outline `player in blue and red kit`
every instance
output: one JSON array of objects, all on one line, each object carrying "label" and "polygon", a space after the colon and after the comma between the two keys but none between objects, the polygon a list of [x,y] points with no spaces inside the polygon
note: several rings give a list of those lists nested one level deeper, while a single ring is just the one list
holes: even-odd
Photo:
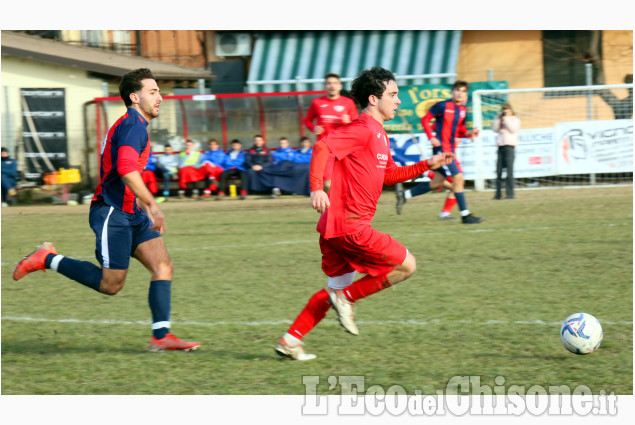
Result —
[{"label": "player in blue and red kit", "polygon": [[[450,152],[455,153],[456,142],[457,138],[469,138],[473,139],[479,135],[479,128],[468,131],[464,125],[467,112],[465,105],[467,101],[468,83],[460,80],[454,83],[452,87],[452,98],[434,104],[422,119],[422,125],[433,147],[433,154],[444,152]],[[451,164],[442,167],[437,170],[433,179],[429,182],[424,182],[410,189],[398,194],[397,210],[408,199],[442,188],[445,181],[451,179],[452,189],[459,207],[463,224],[469,224],[480,223],[484,218],[472,215],[468,208],[464,193],[464,186],[463,171],[460,163],[456,157]],[[433,118],[435,119],[435,133],[433,134],[430,123]],[[446,203],[444,211],[449,211],[447,203],[452,202],[450,197]]]},{"label": "player in blue and red kit", "polygon": [[19,280],[27,274],[40,270],[51,269],[90,288],[107,295],[115,295],[123,288],[128,270],[130,258],[135,257],[151,272],[151,279],[148,298],[152,314],[152,339],[147,351],[182,350],[194,350],[201,344],[180,340],[170,333],[171,288],[173,265],[161,235],[166,228],[165,218],[152,195],[143,182],[141,174],[150,154],[150,143],[147,127],[150,121],[159,115],[159,109],[162,99],[156,80],[149,69],[143,68],[129,72],[122,77],[119,89],[127,111],[109,130],[102,149],[100,164],[100,178],[90,207],[89,222],[96,237],[95,254],[101,268],[90,262],[72,259],[58,254],[51,242],[44,242],[32,253],[19,262],[13,272],[13,280]]}]

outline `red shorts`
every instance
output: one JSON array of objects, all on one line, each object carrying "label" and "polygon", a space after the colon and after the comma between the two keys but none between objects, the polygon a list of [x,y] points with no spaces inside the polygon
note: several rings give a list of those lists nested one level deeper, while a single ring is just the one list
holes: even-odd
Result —
[{"label": "red shorts", "polygon": [[373,276],[379,276],[389,273],[406,260],[407,250],[404,246],[389,235],[378,231],[369,226],[356,234],[327,239],[320,237],[320,246],[322,254],[322,268],[327,276],[334,277],[355,271]]},{"label": "red shorts", "polygon": [[325,167],[323,177],[323,181],[329,181],[331,180],[334,166],[335,159],[335,155],[332,153],[330,153]]}]

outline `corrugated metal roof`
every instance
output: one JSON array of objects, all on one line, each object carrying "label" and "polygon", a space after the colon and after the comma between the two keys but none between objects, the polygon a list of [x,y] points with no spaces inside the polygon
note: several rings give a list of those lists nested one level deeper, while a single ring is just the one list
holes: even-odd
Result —
[{"label": "corrugated metal roof", "polygon": [[1,55],[7,55],[81,69],[96,73],[119,77],[131,70],[139,68],[149,68],[158,80],[193,80],[204,79],[209,80],[213,78],[212,72],[205,70],[200,70],[183,66],[136,56],[129,56],[96,48],[70,45],[60,42],[10,31],[1,31]]},{"label": "corrugated metal roof", "polygon": [[[323,90],[323,76],[330,72],[339,74],[342,79],[352,79],[361,71],[376,65],[381,66],[399,75],[455,74],[462,32],[458,30],[410,30],[358,31],[294,31],[264,32],[259,34],[255,44],[248,80],[250,91],[286,91],[299,89],[310,90]],[[264,84],[265,81],[284,81],[298,79],[307,80],[319,79],[319,82],[311,82],[300,87],[295,84]],[[427,83],[445,83],[454,81],[454,76],[424,81]],[[411,81],[420,85],[423,81]]]}]

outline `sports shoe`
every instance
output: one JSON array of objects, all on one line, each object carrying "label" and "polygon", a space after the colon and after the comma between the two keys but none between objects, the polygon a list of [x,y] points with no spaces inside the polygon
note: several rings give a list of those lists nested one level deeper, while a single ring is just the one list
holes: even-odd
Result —
[{"label": "sports shoe", "polygon": [[344,295],[342,290],[336,290],[329,293],[329,301],[338,315],[340,323],[345,329],[345,330],[354,335],[358,335],[359,333],[358,329],[354,321],[354,303],[349,301]]},{"label": "sports shoe", "polygon": [[275,187],[272,190],[271,198],[276,198],[280,196],[281,196],[281,190],[279,188]]},{"label": "sports shoe", "polygon": [[201,198],[209,198],[213,195],[211,195],[211,191],[207,190],[205,190],[201,196]]},{"label": "sports shoe", "polygon": [[397,190],[396,195],[397,199],[396,204],[396,211],[399,216],[401,214],[403,205],[407,202],[404,195],[404,191],[400,190]]},{"label": "sports shoe", "polygon": [[58,255],[52,243],[48,242],[43,242],[42,244],[36,247],[36,249],[17,264],[13,272],[13,279],[17,281],[29,273],[40,270],[45,271],[45,261],[48,254],[53,254]]},{"label": "sports shoe", "polygon": [[456,220],[456,218],[451,215],[439,215],[438,220]]},{"label": "sports shoe", "polygon": [[180,350],[187,351],[196,350],[201,344],[197,342],[191,342],[182,340],[170,333],[167,333],[162,339],[157,339],[153,336],[151,339],[151,343],[146,351],[153,352],[158,352],[168,350]]},{"label": "sports shoe", "polygon": [[462,223],[465,224],[473,224],[480,223],[483,219],[483,217],[479,217],[473,216],[471,213],[467,215],[462,217]]},{"label": "sports shoe", "polygon": [[199,197],[199,190],[197,189],[193,189],[192,192],[192,199],[198,199]]},{"label": "sports shoe", "polygon": [[185,190],[178,190],[178,198],[180,199],[184,199],[185,197]]},{"label": "sports shoe", "polygon": [[215,201],[219,201],[223,199],[225,197],[225,193],[223,192],[219,192],[215,198]]},{"label": "sports shoe", "polygon": [[166,201],[166,198],[162,196],[155,198],[155,202],[158,203],[162,203]]},{"label": "sports shoe", "polygon": [[314,354],[307,354],[304,350],[302,343],[292,346],[288,344],[283,336],[275,345],[275,352],[279,355],[288,357],[294,360],[305,361],[315,359],[317,356]]}]

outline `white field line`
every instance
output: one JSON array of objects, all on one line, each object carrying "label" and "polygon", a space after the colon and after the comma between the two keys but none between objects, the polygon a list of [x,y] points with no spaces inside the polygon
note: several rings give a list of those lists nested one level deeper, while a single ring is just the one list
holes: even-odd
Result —
[{"label": "white field line", "polygon": [[[264,243],[244,244],[223,244],[207,246],[172,247],[168,247],[168,252],[182,252],[204,250],[212,250],[216,249],[225,250],[229,248],[264,247],[283,245],[289,245],[309,243],[318,243],[317,232],[314,239],[308,240],[288,240]],[[513,232],[549,230],[567,228],[573,226],[556,226],[552,227],[544,226],[536,226],[534,227],[513,228],[505,229],[486,229],[481,228],[466,231],[472,233],[485,232]],[[439,234],[447,235],[454,234],[463,234],[465,231],[449,231],[445,229],[438,232],[433,231],[420,233],[397,234],[389,233],[394,237],[414,237],[427,236]],[[602,224],[599,226],[607,227],[628,226],[632,226],[632,222],[626,223],[616,223]],[[90,260],[95,258],[93,256],[72,255],[69,257],[80,260]],[[15,262],[2,262],[1,266],[14,266],[22,258],[17,258]]]},{"label": "white field line", "polygon": [[[366,325],[375,326],[393,325],[404,326],[422,326],[437,325],[460,324],[469,324],[479,326],[504,325],[535,325],[560,326],[562,322],[545,321],[540,319],[532,320],[515,321],[499,320],[477,321],[467,319],[451,321],[436,319],[426,321],[412,320],[397,321],[393,320],[377,321],[366,321],[360,320],[355,323]],[[2,316],[1,320],[24,322],[74,323],[79,324],[95,324],[138,325],[151,326],[151,321],[128,321],[109,319],[84,319],[66,318],[62,319],[40,318],[25,316]],[[209,326],[207,327],[220,326],[266,326],[289,325],[293,322],[289,320],[280,320],[276,321],[223,321],[211,322],[189,321],[171,321],[171,324],[178,325]],[[622,325],[633,326],[633,321],[601,321],[600,322],[607,325]],[[324,323],[335,324],[339,323],[335,320],[325,319]]]}]

